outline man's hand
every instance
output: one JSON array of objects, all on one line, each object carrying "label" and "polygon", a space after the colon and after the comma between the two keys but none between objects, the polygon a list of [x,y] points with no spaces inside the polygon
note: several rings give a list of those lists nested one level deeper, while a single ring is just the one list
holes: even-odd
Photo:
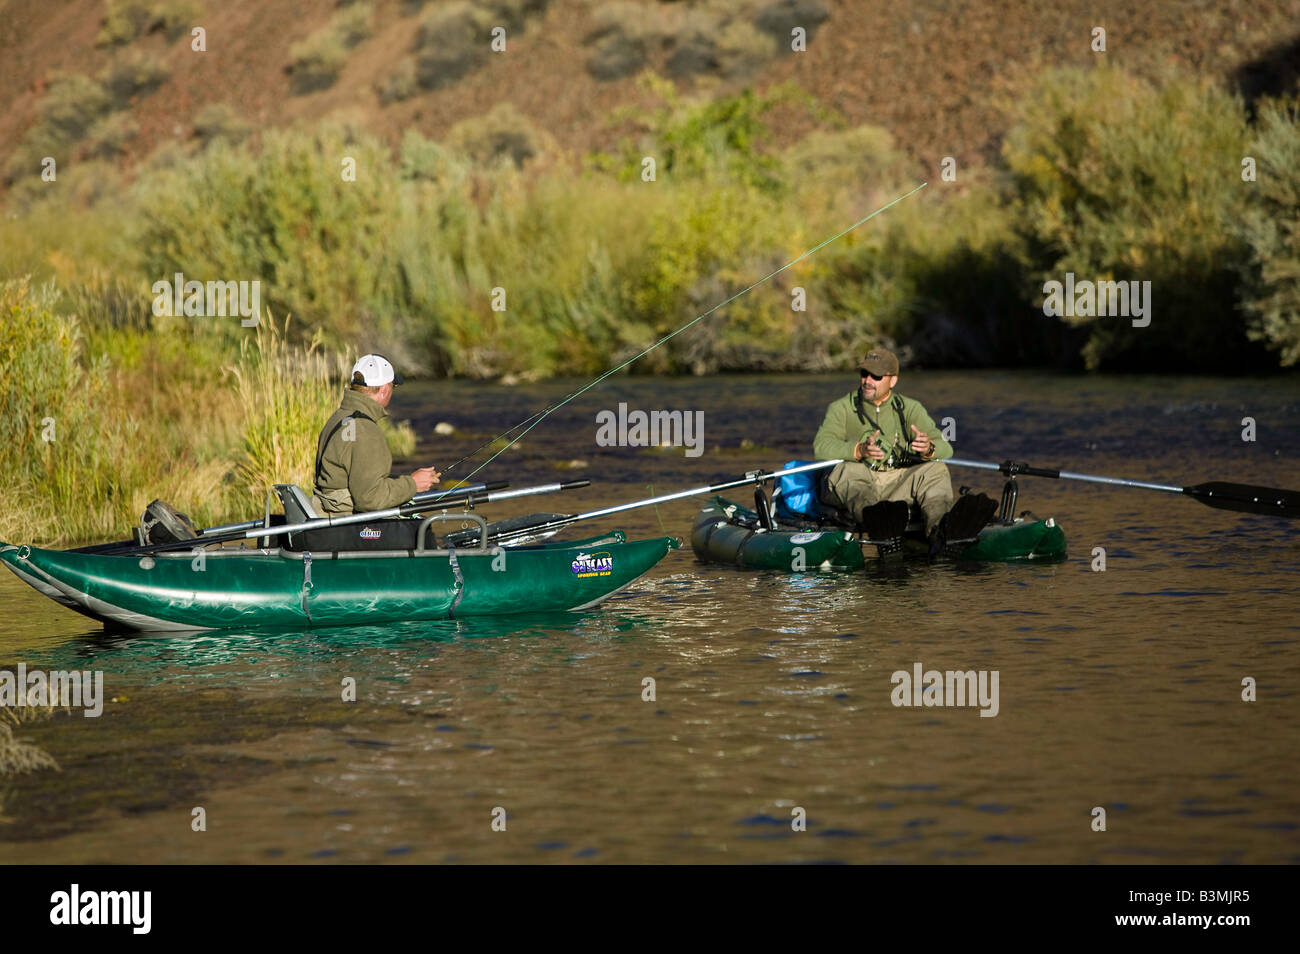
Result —
[{"label": "man's hand", "polygon": [[856,445],[854,453],[856,459],[861,460],[868,458],[872,460],[881,461],[885,459],[886,455],[882,447],[879,446],[877,442],[881,432],[877,429],[867,441]]},{"label": "man's hand", "polygon": [[929,435],[921,431],[913,424],[911,426],[915,436],[910,445],[912,451],[927,459],[932,453],[935,446]]},{"label": "man's hand", "polygon": [[419,468],[410,475],[415,481],[417,492],[422,493],[430,490],[433,486],[438,484],[440,479],[440,473],[433,467]]}]

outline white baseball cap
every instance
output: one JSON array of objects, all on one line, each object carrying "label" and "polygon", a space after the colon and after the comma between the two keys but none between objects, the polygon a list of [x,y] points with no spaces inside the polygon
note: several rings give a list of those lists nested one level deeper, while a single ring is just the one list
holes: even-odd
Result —
[{"label": "white baseball cap", "polygon": [[373,387],[377,387],[390,382],[399,385],[404,383],[403,378],[396,373],[391,363],[384,356],[376,354],[368,354],[361,357],[354,366],[352,374],[353,383]]}]

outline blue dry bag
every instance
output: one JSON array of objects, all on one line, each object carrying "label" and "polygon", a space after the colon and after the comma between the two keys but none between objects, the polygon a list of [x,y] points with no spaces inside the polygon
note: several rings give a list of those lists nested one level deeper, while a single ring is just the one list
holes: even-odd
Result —
[{"label": "blue dry bag", "polygon": [[[783,511],[790,515],[818,519],[824,517],[824,511],[818,498],[817,487],[820,471],[805,471],[798,473],[778,477],[775,498],[779,517]],[[815,463],[815,461],[796,460],[785,463],[784,469]]]}]

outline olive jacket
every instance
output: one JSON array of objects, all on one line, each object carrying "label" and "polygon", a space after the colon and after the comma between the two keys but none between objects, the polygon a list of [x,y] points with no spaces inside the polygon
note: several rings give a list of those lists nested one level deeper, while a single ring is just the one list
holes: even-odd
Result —
[{"label": "olive jacket", "polygon": [[365,394],[350,389],[345,392],[340,406],[327,421],[318,439],[315,474],[314,478],[317,510],[326,515],[360,513],[391,508],[406,502],[416,493],[415,481],[410,475],[390,476],[392,457],[378,422],[387,416],[386,409]]},{"label": "olive jacket", "polygon": [[926,460],[946,459],[953,456],[953,450],[921,403],[895,392],[879,407],[862,400],[861,390],[855,390],[830,404],[814,440],[814,454],[818,460],[838,459],[854,460],[855,444],[867,442],[875,431],[881,431],[879,441],[886,453],[886,461],[870,465],[875,469],[886,469],[918,462],[922,459],[909,450],[914,435],[911,424],[930,437],[934,444],[934,454]]}]

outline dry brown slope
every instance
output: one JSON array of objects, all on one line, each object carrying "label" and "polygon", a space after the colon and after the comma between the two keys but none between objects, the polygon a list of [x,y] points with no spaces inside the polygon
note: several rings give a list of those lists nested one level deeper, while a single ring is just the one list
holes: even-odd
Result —
[{"label": "dry brown slope", "polygon": [[[878,0],[825,0],[832,17],[814,37],[806,53],[782,55],[747,80],[700,85],[724,91],[749,83],[764,88],[791,78],[853,123],[874,123],[890,128],[905,149],[928,164],[947,154],[972,163],[988,155],[1005,124],[993,101],[1047,65],[1095,63],[1100,57],[1143,72],[1170,63],[1222,78],[1300,30],[1300,0],[1236,0],[1133,3],[1062,0],[1047,6],[1023,0],[921,0],[905,4]],[[412,48],[417,20],[403,0],[376,0],[375,34],[356,48],[334,87],[315,94],[292,96],[286,68],[291,46],[325,23],[337,8],[331,0],[207,0],[201,23],[208,32],[208,52],[193,53],[186,38],[169,44],[159,36],[144,37],[135,46],[157,56],[172,72],[166,84],[130,107],[141,131],[126,161],[131,162],[168,139],[188,136],[196,110],[210,102],[228,102],[259,128],[330,116],[347,117],[392,140],[409,127],[437,137],[459,120],[479,114],[507,100],[570,148],[580,152],[609,141],[606,118],[616,107],[648,102],[633,78],[599,83],[585,70],[593,0],[556,0],[500,55],[452,86],[382,107],[374,88]],[[6,0],[0,13],[0,143],[14,142],[31,124],[45,81],[54,70],[99,71],[113,54],[95,46],[104,0]],[[798,137],[812,120],[791,116],[775,132],[782,141]],[[1098,55],[1089,48],[1092,27],[1106,27],[1108,52]]]}]

